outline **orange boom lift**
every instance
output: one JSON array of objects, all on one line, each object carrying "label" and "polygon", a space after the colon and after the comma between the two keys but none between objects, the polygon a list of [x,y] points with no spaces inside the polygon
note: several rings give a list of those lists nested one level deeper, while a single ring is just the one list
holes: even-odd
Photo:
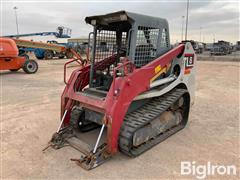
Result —
[{"label": "orange boom lift", "polygon": [[36,73],[38,69],[38,65],[36,61],[32,60],[28,60],[24,57],[19,56],[18,53],[19,53],[18,50],[17,46],[14,40],[9,38],[0,38],[0,70],[4,70],[17,71],[22,68],[24,71],[25,72],[29,74]]}]

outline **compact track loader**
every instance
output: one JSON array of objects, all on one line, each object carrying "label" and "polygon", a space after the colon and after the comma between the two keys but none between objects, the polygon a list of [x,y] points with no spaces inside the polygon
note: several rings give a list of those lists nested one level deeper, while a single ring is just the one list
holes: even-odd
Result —
[{"label": "compact track loader", "polygon": [[[120,11],[104,15],[86,17],[85,22],[93,26],[93,31],[89,35],[89,42],[91,49],[90,64],[82,66],[73,71],[62,94],[61,101],[61,121],[56,133],[54,133],[49,143],[50,146],[56,149],[66,146],[71,146],[86,155],[72,160],[77,162],[81,167],[89,170],[101,164],[112,156],[119,150],[123,153],[132,157],[136,157],[185,127],[187,123],[189,114],[190,107],[194,100],[195,68],[196,56],[190,43],[181,44],[171,49],[170,42],[168,22],[164,19],[137,14],[124,11]],[[89,140],[93,137],[93,132],[97,132],[94,141]],[[100,47],[104,43],[104,48]]]}]

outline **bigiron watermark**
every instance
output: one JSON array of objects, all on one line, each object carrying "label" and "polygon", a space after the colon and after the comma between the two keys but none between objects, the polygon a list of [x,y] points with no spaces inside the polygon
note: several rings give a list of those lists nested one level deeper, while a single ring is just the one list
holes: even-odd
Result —
[{"label": "bigiron watermark", "polygon": [[237,169],[235,165],[221,165],[213,164],[210,162],[209,161],[205,164],[198,164],[194,161],[182,161],[181,164],[181,175],[192,175],[196,177],[198,179],[203,179],[207,177],[207,176],[226,175],[233,176],[237,174]]}]

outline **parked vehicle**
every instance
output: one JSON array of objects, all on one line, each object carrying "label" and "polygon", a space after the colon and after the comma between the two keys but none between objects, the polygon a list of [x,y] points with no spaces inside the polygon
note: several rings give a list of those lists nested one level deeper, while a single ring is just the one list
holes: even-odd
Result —
[{"label": "parked vehicle", "polygon": [[[53,135],[48,146],[55,149],[59,149],[66,146],[70,146],[84,154],[85,156],[70,159],[87,170],[92,169],[100,165],[119,151],[129,156],[135,157],[143,153],[151,148],[184,128],[187,124],[190,107],[194,101],[195,72],[196,70],[195,63],[197,59],[194,50],[189,42],[179,44],[176,48],[171,48],[170,41],[169,27],[166,19],[153,17],[124,11],[120,11],[104,15],[85,17],[86,23],[93,25],[94,35],[92,44],[91,59],[90,64],[75,68],[67,82],[64,77],[66,85],[61,97],[61,119],[57,131]],[[99,129],[99,133],[95,138],[94,142],[90,141],[90,136]],[[109,46],[100,46],[102,39],[106,40]]]},{"label": "parked vehicle", "polygon": [[240,49],[240,41],[238,41],[237,40],[236,45],[235,47],[238,52]]},{"label": "parked vehicle", "polygon": [[213,43],[213,47],[211,51],[210,52],[211,55],[224,55],[231,54],[232,52],[232,48],[229,42],[227,42],[222,40],[220,41],[216,42],[218,43]]},{"label": "parked vehicle", "polygon": [[15,42],[15,41],[9,38],[0,38],[0,70],[4,70],[17,71],[22,68],[23,69],[25,73],[30,74],[36,73],[38,69],[38,65],[36,61],[34,60],[30,60],[24,56],[23,55],[19,55],[19,51]]},{"label": "parked vehicle", "polygon": [[[56,44],[66,46],[67,40],[67,39],[71,37],[71,32],[73,31],[69,28],[61,26],[58,26],[55,32],[40,32],[34,33],[18,34],[3,36],[6,37],[24,40],[33,41],[34,38],[34,42],[43,42],[39,39],[42,39],[42,37],[50,39],[54,39],[66,41],[66,43],[57,43],[59,42],[55,40],[47,41],[47,43],[54,44]],[[55,57],[60,58],[72,58],[72,54],[68,54],[67,52],[58,52],[46,49],[42,49],[37,47],[33,48],[34,47],[27,47],[19,46],[18,44],[19,51],[23,56],[27,56],[28,52],[33,52],[35,55],[37,59],[51,59]]]},{"label": "parked vehicle", "polygon": [[211,51],[213,47],[213,43],[207,43],[205,49],[205,51]]},{"label": "parked vehicle", "polygon": [[[70,59],[74,56],[73,55],[71,52],[67,51],[67,44],[65,43],[57,43],[57,41],[48,41],[47,44],[49,44],[49,46],[47,46],[46,43],[37,42],[30,41],[24,40],[20,40],[20,39],[15,43],[17,44],[22,56],[26,56],[27,57],[29,52],[33,52],[37,59],[44,59],[49,60],[54,58],[55,57],[61,59],[65,58]],[[54,45],[55,45],[64,47],[66,51],[61,51],[55,50],[55,47],[50,45]],[[43,46],[42,44],[45,44],[43,48]]]}]

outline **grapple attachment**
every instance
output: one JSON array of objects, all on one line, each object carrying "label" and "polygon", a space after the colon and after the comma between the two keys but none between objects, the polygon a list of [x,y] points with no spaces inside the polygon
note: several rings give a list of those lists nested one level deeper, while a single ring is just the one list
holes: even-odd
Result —
[{"label": "grapple attachment", "polygon": [[87,170],[93,169],[94,168],[100,165],[107,160],[111,156],[106,150],[106,143],[102,144],[98,147],[105,125],[102,125],[96,144],[95,145],[93,149],[91,145],[90,145],[83,141],[77,136],[79,136],[79,132],[77,132],[77,130],[70,126],[62,129],[58,132],[54,133],[50,141],[48,146],[53,148],[55,149],[59,149],[65,146],[70,146],[84,154],[85,155],[78,158],[71,158],[71,160],[76,162],[78,165]]}]

